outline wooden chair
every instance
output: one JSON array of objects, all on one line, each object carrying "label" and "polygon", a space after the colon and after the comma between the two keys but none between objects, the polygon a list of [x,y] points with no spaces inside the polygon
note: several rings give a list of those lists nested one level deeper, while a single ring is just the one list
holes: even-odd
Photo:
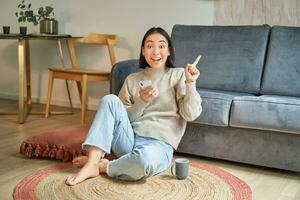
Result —
[{"label": "wooden chair", "polygon": [[[67,45],[70,57],[72,68],[66,68],[63,66],[60,68],[49,68],[49,77],[47,99],[45,117],[48,118],[49,114],[49,110],[51,99],[54,79],[72,80],[76,81],[79,93],[82,106],[81,107],[81,116],[80,120],[81,124],[84,124],[85,118],[86,103],[87,83],[89,81],[105,81],[109,80],[110,72],[104,72],[88,69],[78,68],[77,59],[75,52],[75,45],[76,43],[92,45],[103,45],[107,46],[109,54],[110,60],[112,67],[116,61],[113,47],[117,42],[117,35],[103,34],[92,33],[85,37],[69,38],[67,40]],[[72,108],[72,104],[69,92],[68,90],[71,110]]]}]

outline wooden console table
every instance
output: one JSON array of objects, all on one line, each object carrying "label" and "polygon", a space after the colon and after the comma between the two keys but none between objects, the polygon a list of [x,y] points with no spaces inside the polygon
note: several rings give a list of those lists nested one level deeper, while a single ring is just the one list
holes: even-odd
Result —
[{"label": "wooden console table", "polygon": [[[61,34],[56,35],[40,34],[31,34],[27,35],[13,34],[0,34],[0,39],[12,39],[18,41],[18,113],[10,113],[4,112],[0,113],[1,114],[18,114],[19,122],[22,125],[25,121],[27,116],[31,111],[32,102],[31,93],[31,89],[30,66],[30,48],[29,41],[34,39],[43,40],[56,40],[58,45],[59,52],[62,66],[63,67],[65,66],[64,62],[64,58],[62,49],[61,40],[72,37],[71,35]],[[68,82],[66,80],[66,84],[70,103],[72,109],[72,103],[70,97]],[[44,114],[42,113],[31,113],[34,114]],[[26,99],[25,96],[25,90],[26,92]],[[24,88],[26,83],[26,89]]]}]

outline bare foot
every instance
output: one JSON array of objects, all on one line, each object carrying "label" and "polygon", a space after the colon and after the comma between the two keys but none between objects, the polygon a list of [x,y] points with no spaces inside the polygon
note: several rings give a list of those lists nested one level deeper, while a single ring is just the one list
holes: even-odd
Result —
[{"label": "bare foot", "polygon": [[70,186],[73,186],[89,178],[97,177],[99,174],[99,163],[87,162],[80,171],[76,174],[74,174],[70,176],[66,179],[66,184]]},{"label": "bare foot", "polygon": [[101,159],[99,165],[98,164],[99,168],[99,173],[102,174],[106,174],[107,170],[107,166],[109,161],[108,159]]},{"label": "bare foot", "polygon": [[72,161],[73,165],[76,167],[80,168],[84,166],[87,162],[88,161],[88,157],[86,156],[81,156],[74,158]]}]

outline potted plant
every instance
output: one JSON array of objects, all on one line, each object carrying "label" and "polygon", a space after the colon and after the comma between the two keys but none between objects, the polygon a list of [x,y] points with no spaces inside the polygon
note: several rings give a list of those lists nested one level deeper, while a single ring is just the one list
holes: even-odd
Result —
[{"label": "potted plant", "polygon": [[[18,22],[21,23],[25,23],[26,21],[35,24],[33,25],[37,25],[38,23],[37,16],[36,16],[31,8],[31,3],[27,4],[25,4],[25,0],[24,0],[19,4],[18,5],[18,9],[20,9],[19,11],[15,13],[16,17],[18,18]],[[22,35],[26,35],[27,29],[27,27],[23,25],[24,26],[20,26],[20,32]]]},{"label": "potted plant", "polygon": [[[54,19],[54,13],[53,10],[55,9],[49,6],[41,7],[38,10],[38,14],[35,14],[33,10],[31,8],[31,3],[27,4],[25,4],[25,0],[22,0],[22,1],[18,6],[19,11],[15,13],[19,23],[29,22],[35,24],[33,25],[38,25],[40,21],[40,33],[43,34],[43,33],[50,34],[57,34],[58,32],[58,21]],[[20,27],[20,31],[21,33],[21,28],[24,29],[24,25]]]},{"label": "potted plant", "polygon": [[47,7],[40,7],[38,10],[38,15],[40,22],[40,33],[43,34],[43,33],[50,34],[57,34],[58,32],[58,21],[54,19],[54,13],[53,10],[55,9],[49,6],[45,6]]}]

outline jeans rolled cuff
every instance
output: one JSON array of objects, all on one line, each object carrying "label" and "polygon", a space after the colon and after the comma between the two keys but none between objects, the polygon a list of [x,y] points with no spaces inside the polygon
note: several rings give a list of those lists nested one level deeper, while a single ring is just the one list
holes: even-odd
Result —
[{"label": "jeans rolled cuff", "polygon": [[100,149],[105,153],[103,154],[110,154],[111,152],[109,148],[107,148],[100,146],[96,144],[90,143],[83,143],[82,145],[82,149],[85,150],[86,150],[90,147],[92,147],[90,146],[96,147]]},{"label": "jeans rolled cuff", "polygon": [[115,161],[109,161],[107,165],[107,167],[106,172],[108,176],[114,178],[115,177],[113,173],[114,173],[111,164]]}]

